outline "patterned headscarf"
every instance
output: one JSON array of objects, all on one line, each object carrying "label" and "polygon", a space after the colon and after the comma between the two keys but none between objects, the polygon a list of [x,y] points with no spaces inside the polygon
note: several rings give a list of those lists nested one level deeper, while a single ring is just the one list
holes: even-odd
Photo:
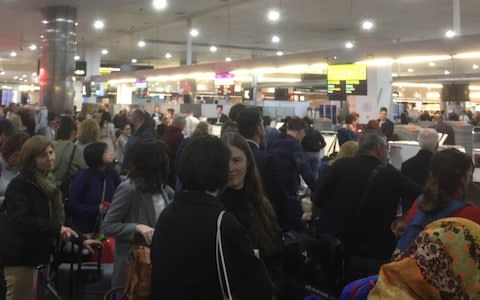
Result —
[{"label": "patterned headscarf", "polygon": [[412,246],[395,261],[382,267],[376,287],[369,294],[368,300],[385,299],[442,299],[455,300],[480,299],[480,226],[472,221],[460,218],[447,218],[431,223],[421,232]]}]

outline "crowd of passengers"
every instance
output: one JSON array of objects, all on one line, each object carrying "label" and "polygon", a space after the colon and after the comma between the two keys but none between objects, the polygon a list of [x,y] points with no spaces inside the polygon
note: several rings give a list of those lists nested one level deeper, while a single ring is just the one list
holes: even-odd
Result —
[{"label": "crowd of passengers", "polygon": [[[223,126],[220,138],[211,135],[208,123],[201,121],[191,112],[176,115],[171,109],[164,114],[158,108],[151,114],[139,108],[125,109],[112,118],[107,106],[102,106],[94,113],[69,113],[56,115],[41,108],[11,106],[0,111],[0,263],[2,270],[0,299],[17,300],[31,299],[35,267],[51,263],[56,248],[69,241],[93,253],[100,242],[91,238],[93,233],[101,233],[116,240],[112,286],[119,287],[126,285],[129,251],[140,235],[151,248],[152,269],[150,299],[303,299],[304,292],[293,287],[285,270],[285,234],[328,236],[342,244],[346,272],[343,283],[377,274],[378,278],[367,299],[480,299],[480,208],[466,201],[474,169],[471,156],[454,149],[438,151],[438,134],[434,128],[423,129],[418,136],[420,151],[402,164],[401,171],[389,164],[389,141],[393,136],[394,123],[387,118],[388,112],[382,107],[377,120],[371,120],[361,132],[357,129],[359,116],[353,113],[346,116],[345,123],[337,132],[340,151],[321,161],[321,151],[326,149],[326,142],[309,118],[288,117],[280,130],[271,125],[271,119],[253,107],[237,103],[226,116],[218,105],[216,123]],[[218,237],[224,258],[223,273],[218,270]],[[310,195],[312,210],[304,210],[304,194]]]}]

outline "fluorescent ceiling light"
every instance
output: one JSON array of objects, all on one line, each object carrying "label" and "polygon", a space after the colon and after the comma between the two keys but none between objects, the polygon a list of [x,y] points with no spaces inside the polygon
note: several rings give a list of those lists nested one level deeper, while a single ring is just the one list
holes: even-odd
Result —
[{"label": "fluorescent ceiling light", "polygon": [[479,66],[477,64],[473,64],[472,68],[475,70],[479,69]]},{"label": "fluorescent ceiling light", "polygon": [[273,22],[277,22],[280,18],[280,12],[278,10],[274,9],[270,9],[267,14],[267,17],[269,21]]},{"label": "fluorescent ceiling light", "polygon": [[172,58],[172,54],[167,52],[165,55],[165,58],[168,59]]},{"label": "fluorescent ceiling light", "polygon": [[74,57],[75,62],[76,61],[80,60],[80,56],[76,55]]},{"label": "fluorescent ceiling light", "polygon": [[364,60],[356,62],[356,64],[364,64],[370,66],[380,66],[393,65],[391,64],[395,61],[391,58],[386,57],[384,58],[376,58]]},{"label": "fluorescent ceiling light", "polygon": [[352,49],[354,46],[353,42],[349,41],[345,42],[345,48],[350,49]]},{"label": "fluorescent ceiling light", "polygon": [[459,53],[453,56],[456,59],[467,59],[476,58],[480,58],[480,51],[475,51],[473,52],[467,52]]},{"label": "fluorescent ceiling light", "polygon": [[280,41],[280,37],[276,35],[273,35],[271,41],[274,43],[279,43]]},{"label": "fluorescent ceiling light", "polygon": [[106,49],[102,49],[101,52],[102,55],[106,55],[110,52]]},{"label": "fluorescent ceiling light", "polygon": [[33,51],[37,50],[37,46],[35,44],[31,44],[29,47],[30,50]]},{"label": "fluorescent ceiling light", "polygon": [[369,20],[365,20],[362,24],[362,29],[367,31],[372,30],[375,26],[374,22]]},{"label": "fluorescent ceiling light", "polygon": [[433,62],[430,62],[429,65],[430,67],[434,67],[437,65]]},{"label": "fluorescent ceiling light", "polygon": [[445,69],[444,74],[447,75],[451,74],[451,72],[447,70],[446,71]]},{"label": "fluorescent ceiling light", "polygon": [[233,60],[229,57],[226,57],[225,60],[226,62],[230,62]]},{"label": "fluorescent ceiling light", "polygon": [[456,32],[452,30],[447,30],[445,34],[446,39],[447,38],[451,38],[450,39],[456,36]]},{"label": "fluorescent ceiling light", "polygon": [[199,33],[198,29],[194,28],[193,27],[190,31],[190,35],[193,37],[197,37],[199,34]]},{"label": "fluorescent ceiling light", "polygon": [[211,46],[210,46],[209,50],[211,51],[209,52],[215,53],[213,52],[217,52],[217,47],[213,45]]},{"label": "fluorescent ceiling light", "polygon": [[154,0],[152,1],[152,5],[155,9],[159,10],[163,10],[166,9],[167,5],[168,7],[168,2],[165,0]]},{"label": "fluorescent ceiling light", "polygon": [[103,20],[96,20],[95,22],[94,20],[93,26],[96,30],[100,30],[104,28],[105,26],[105,24]]},{"label": "fluorescent ceiling light", "polygon": [[421,55],[419,56],[408,56],[400,57],[395,61],[398,63],[403,64],[407,64],[424,63],[428,62],[441,61],[450,60],[453,58],[449,55]]},{"label": "fluorescent ceiling light", "polygon": [[146,42],[142,40],[140,40],[137,44],[138,47],[142,48],[146,46]]},{"label": "fluorescent ceiling light", "polygon": [[133,58],[131,59],[131,63],[135,64],[136,63],[138,62],[137,59]]},{"label": "fluorescent ceiling light", "polygon": [[408,68],[408,70],[406,70],[410,73],[413,73],[414,71],[414,69],[412,68]]},{"label": "fluorescent ceiling light", "polygon": [[17,55],[18,54],[14,51],[11,51],[9,55],[12,57],[16,57]]},{"label": "fluorescent ceiling light", "polygon": [[430,88],[439,89],[443,87],[443,85],[442,84],[424,83],[405,82],[395,82],[391,84],[393,85],[392,86],[403,88],[401,87],[406,87],[425,88]]},{"label": "fluorescent ceiling light", "polygon": [[281,51],[277,51],[276,54],[278,56],[282,56],[285,54]]}]

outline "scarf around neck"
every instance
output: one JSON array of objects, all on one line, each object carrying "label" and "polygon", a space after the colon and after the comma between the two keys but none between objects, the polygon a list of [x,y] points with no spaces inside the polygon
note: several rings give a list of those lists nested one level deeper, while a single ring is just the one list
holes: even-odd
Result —
[{"label": "scarf around neck", "polygon": [[38,172],[34,172],[34,176],[37,184],[40,189],[47,195],[49,207],[50,217],[50,221],[63,225],[65,221],[65,212],[63,203],[63,199],[61,191],[57,188],[50,174],[46,177]]}]

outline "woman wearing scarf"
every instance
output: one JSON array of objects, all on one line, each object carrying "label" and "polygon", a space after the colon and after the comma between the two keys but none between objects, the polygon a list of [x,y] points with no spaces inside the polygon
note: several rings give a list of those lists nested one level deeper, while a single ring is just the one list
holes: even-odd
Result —
[{"label": "woman wearing scarf", "polygon": [[[5,196],[5,208],[0,217],[1,256],[5,266],[4,270],[7,284],[7,300],[17,300],[32,299],[32,292],[34,268],[40,265],[49,263],[56,242],[60,239],[65,241],[71,238],[78,238],[77,233],[71,228],[64,226],[65,216],[62,193],[56,186],[51,176],[55,161],[55,154],[50,141],[42,136],[34,136],[26,141],[20,152],[20,174],[11,181],[7,188]],[[79,239],[88,250],[92,251],[90,246],[94,241]]]},{"label": "woman wearing scarf", "polygon": [[428,225],[424,231],[420,233],[415,241],[408,250],[403,253],[397,260],[382,267],[375,287],[368,295],[368,300],[389,299],[400,299],[404,300],[423,299],[437,300],[442,299],[454,300],[467,299],[480,299],[480,226],[473,222],[462,218],[449,218],[439,220]]}]

